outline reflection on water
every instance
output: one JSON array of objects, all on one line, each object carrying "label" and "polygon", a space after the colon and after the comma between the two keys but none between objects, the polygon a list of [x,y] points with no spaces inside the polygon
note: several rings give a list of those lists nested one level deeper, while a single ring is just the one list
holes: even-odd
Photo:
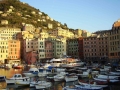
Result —
[{"label": "reflection on water", "polygon": [[7,86],[5,82],[0,82],[0,90],[4,88],[6,88],[6,86]]},{"label": "reflection on water", "polygon": [[13,74],[22,73],[22,69],[10,69],[8,70],[4,69],[0,69],[0,75],[7,76],[5,77],[9,78],[13,76]]},{"label": "reflection on water", "polygon": [[[0,69],[0,75],[5,76],[7,77],[5,78],[11,78],[14,74],[21,73],[22,75],[22,69],[9,69],[11,70]],[[1,88],[4,89],[2,88],[7,88],[7,90],[35,90],[35,88],[21,87],[23,88],[16,88],[16,86],[14,85],[6,85],[6,83],[4,82],[0,82],[0,89],[1,90]],[[46,90],[62,90],[62,86],[66,85],[65,84],[64,82],[52,82],[52,87],[51,87]]]}]

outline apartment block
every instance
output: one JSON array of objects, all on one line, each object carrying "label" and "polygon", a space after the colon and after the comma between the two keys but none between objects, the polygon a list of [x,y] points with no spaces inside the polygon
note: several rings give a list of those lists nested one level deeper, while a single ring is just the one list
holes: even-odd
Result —
[{"label": "apartment block", "polygon": [[7,41],[1,40],[0,41],[0,63],[4,63],[4,60],[8,58],[8,41],[6,40]]},{"label": "apartment block", "polygon": [[20,51],[21,53],[20,49],[21,51],[20,46],[20,41],[18,40],[9,40],[8,43],[8,58],[11,60],[20,60],[20,54],[21,56]]},{"label": "apartment block", "polygon": [[67,55],[72,56],[74,58],[80,58],[79,55],[79,45],[78,38],[74,38],[76,39],[68,39],[67,42]]},{"label": "apartment block", "polygon": [[105,33],[105,36],[102,32],[102,34],[97,35],[99,34],[93,34],[89,37],[84,38],[83,40],[83,44],[84,48],[83,46],[84,56],[84,60],[88,60],[99,61],[108,60],[108,37]]},{"label": "apartment block", "polygon": [[115,22],[114,23],[111,30],[109,32],[109,58],[111,62],[120,61],[120,20],[118,20]]},{"label": "apartment block", "polygon": [[16,34],[21,32],[21,29],[19,28],[13,28],[1,27],[0,30],[0,40],[8,40],[17,39],[16,35],[18,35]]}]

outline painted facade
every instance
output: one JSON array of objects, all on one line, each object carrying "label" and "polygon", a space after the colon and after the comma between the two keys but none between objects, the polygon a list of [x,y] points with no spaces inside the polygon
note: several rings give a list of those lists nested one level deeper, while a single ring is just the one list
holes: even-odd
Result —
[{"label": "painted facade", "polygon": [[8,58],[11,60],[20,59],[20,57],[21,59],[20,54],[21,56],[20,51],[21,53],[20,48],[20,41],[18,40],[9,40],[8,43]]},{"label": "painted facade", "polygon": [[8,41],[6,40],[0,40],[0,63],[4,63],[4,60],[8,58]]},{"label": "painted facade", "polygon": [[45,41],[45,58],[49,58],[47,59],[52,58],[53,58],[53,45],[51,41]]},{"label": "painted facade", "polygon": [[20,33],[21,31],[21,29],[19,28],[11,28],[1,27],[0,30],[0,40],[7,40],[18,39],[16,37],[17,33]]},{"label": "painted facade", "polygon": [[76,39],[68,39],[67,42],[67,55],[70,56],[74,57],[75,58],[79,58],[79,48],[78,43],[79,45],[78,38],[74,38]]}]

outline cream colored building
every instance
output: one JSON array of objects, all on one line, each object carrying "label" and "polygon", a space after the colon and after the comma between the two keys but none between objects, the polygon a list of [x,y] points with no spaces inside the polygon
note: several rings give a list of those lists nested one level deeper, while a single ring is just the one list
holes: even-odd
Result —
[{"label": "cream colored building", "polygon": [[22,32],[21,31],[21,29],[19,28],[11,28],[1,27],[0,30],[0,40],[9,40],[16,39],[17,32],[18,33]]},{"label": "cream colored building", "polygon": [[42,59],[46,58],[45,57],[45,38],[40,38],[36,39],[39,41],[37,41],[38,45],[38,54],[39,60]]},{"label": "cream colored building", "polygon": [[4,63],[4,60],[8,58],[8,41],[6,40],[0,40],[0,63]]},{"label": "cream colored building", "polygon": [[66,29],[59,28],[54,30],[49,30],[49,35],[56,36],[62,36],[68,38],[73,38],[74,36],[73,32],[70,31]]}]

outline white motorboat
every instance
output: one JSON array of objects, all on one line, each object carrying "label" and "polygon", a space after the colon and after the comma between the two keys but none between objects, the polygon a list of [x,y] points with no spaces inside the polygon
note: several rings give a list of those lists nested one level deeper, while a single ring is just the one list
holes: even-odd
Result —
[{"label": "white motorboat", "polygon": [[67,82],[74,81],[78,80],[78,76],[77,76],[74,74],[69,74],[65,76],[65,81]]},{"label": "white motorboat", "polygon": [[6,78],[5,80],[7,84],[16,84],[16,82],[21,81],[21,82],[28,81],[31,79],[28,77],[22,77],[22,75],[20,74],[14,74],[13,77],[12,77],[8,79]]},{"label": "white motorboat", "polygon": [[30,81],[21,81],[19,80],[18,82],[18,80],[14,83],[17,85],[30,85]]},{"label": "white motorboat", "polygon": [[63,72],[61,72],[59,73],[58,74],[54,76],[54,81],[61,81],[65,80],[65,75],[69,73]]},{"label": "white motorboat", "polygon": [[60,67],[61,64],[63,64],[64,59],[61,58],[57,59],[54,58],[50,60],[50,62],[51,66],[56,67]]},{"label": "white motorboat", "polygon": [[62,75],[58,74],[59,75],[54,76],[54,81],[63,81],[65,77],[66,76]]},{"label": "white motorboat", "polygon": [[68,68],[74,67],[74,63],[64,63],[59,66],[63,68],[70,67]]},{"label": "white motorboat", "polygon": [[23,74],[27,77],[33,77],[38,75],[39,70],[37,68],[33,67],[31,68],[30,68],[28,72],[24,72]]},{"label": "white motorboat", "polygon": [[45,89],[51,87],[52,83],[51,85],[51,82],[43,81],[38,81],[38,84],[35,84],[35,88],[38,89]]}]

